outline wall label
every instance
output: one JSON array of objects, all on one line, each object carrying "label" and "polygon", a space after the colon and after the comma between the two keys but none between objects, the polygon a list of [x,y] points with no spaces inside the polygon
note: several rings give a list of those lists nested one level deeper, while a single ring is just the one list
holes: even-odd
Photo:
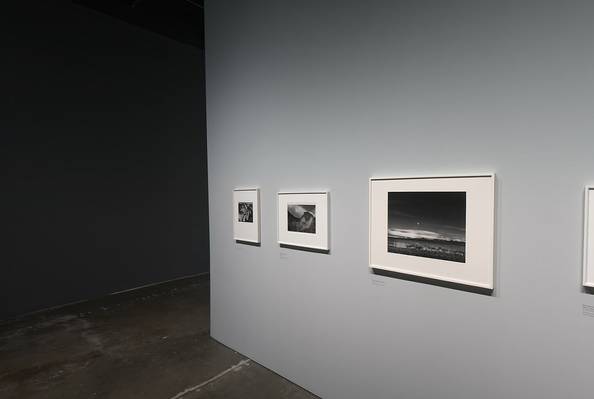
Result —
[{"label": "wall label", "polygon": [[594,317],[594,306],[583,304],[582,308],[582,312],[584,316],[590,317]]}]

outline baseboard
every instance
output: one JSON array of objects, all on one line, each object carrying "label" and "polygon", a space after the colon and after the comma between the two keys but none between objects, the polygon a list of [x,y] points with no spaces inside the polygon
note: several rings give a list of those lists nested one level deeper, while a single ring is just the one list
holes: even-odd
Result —
[{"label": "baseboard", "polygon": [[200,278],[208,279],[210,274],[209,272],[203,272],[205,273],[200,273],[181,277],[154,283],[152,283],[136,287],[115,292],[108,294],[109,296],[123,294],[147,288],[151,288],[159,286],[163,286],[179,282],[183,280],[193,279]]},{"label": "baseboard", "polygon": [[205,272],[181,277],[164,281],[153,283],[111,293],[98,297],[90,298],[58,305],[29,312],[2,320],[0,320],[0,326],[17,322],[33,317],[39,316],[43,314],[49,314],[66,310],[78,311],[78,308],[90,306],[95,302],[116,301],[127,298],[145,295],[150,292],[165,290],[176,286],[189,284],[200,281],[208,281],[210,277],[210,272]]}]

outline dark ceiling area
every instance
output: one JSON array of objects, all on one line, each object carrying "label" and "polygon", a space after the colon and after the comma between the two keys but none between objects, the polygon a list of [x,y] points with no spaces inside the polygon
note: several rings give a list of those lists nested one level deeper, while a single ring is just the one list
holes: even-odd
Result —
[{"label": "dark ceiling area", "polygon": [[132,24],[204,50],[204,43],[203,0],[73,0],[73,3],[99,11]]}]

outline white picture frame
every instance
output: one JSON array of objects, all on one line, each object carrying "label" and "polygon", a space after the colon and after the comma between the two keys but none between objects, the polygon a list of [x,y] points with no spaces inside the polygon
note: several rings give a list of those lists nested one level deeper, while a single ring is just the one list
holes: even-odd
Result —
[{"label": "white picture frame", "polygon": [[585,190],[584,211],[584,241],[583,248],[584,246],[583,261],[583,286],[587,287],[594,288],[594,186],[586,186]]},{"label": "white picture frame", "polygon": [[260,190],[257,188],[238,188],[233,191],[233,237],[235,241],[261,244],[260,221]]},{"label": "white picture frame", "polygon": [[369,268],[381,270],[490,290],[494,288],[495,180],[495,174],[376,178],[371,178],[369,182]]},{"label": "white picture frame", "polygon": [[279,192],[277,204],[278,226],[278,244],[287,246],[307,248],[322,251],[329,251],[329,191],[315,191],[313,192]]}]

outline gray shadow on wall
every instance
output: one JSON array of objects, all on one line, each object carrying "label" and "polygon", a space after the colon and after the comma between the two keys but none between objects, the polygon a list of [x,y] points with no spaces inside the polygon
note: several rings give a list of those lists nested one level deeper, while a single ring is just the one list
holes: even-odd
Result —
[{"label": "gray shadow on wall", "polygon": [[247,245],[256,247],[260,247],[261,245],[261,243],[251,242],[252,241],[235,240],[236,243],[239,244]]},{"label": "gray shadow on wall", "polygon": [[297,250],[308,252],[318,253],[325,254],[329,254],[331,250],[318,249],[314,248],[302,247],[293,245],[285,244],[279,244],[281,248]]},{"label": "gray shadow on wall", "polygon": [[493,296],[493,289],[489,289],[485,288],[472,286],[456,283],[412,275],[380,269],[372,268],[373,274],[387,277],[396,278],[402,280],[437,286],[445,288],[468,292],[488,296]]},{"label": "gray shadow on wall", "polygon": [[495,197],[494,204],[494,222],[493,226],[494,230],[493,239],[493,283],[495,288],[491,292],[490,296],[500,296],[501,269],[500,264],[500,257],[499,244],[501,240],[503,228],[502,217],[500,219],[502,199],[502,180],[501,176],[496,174],[494,184]]}]

